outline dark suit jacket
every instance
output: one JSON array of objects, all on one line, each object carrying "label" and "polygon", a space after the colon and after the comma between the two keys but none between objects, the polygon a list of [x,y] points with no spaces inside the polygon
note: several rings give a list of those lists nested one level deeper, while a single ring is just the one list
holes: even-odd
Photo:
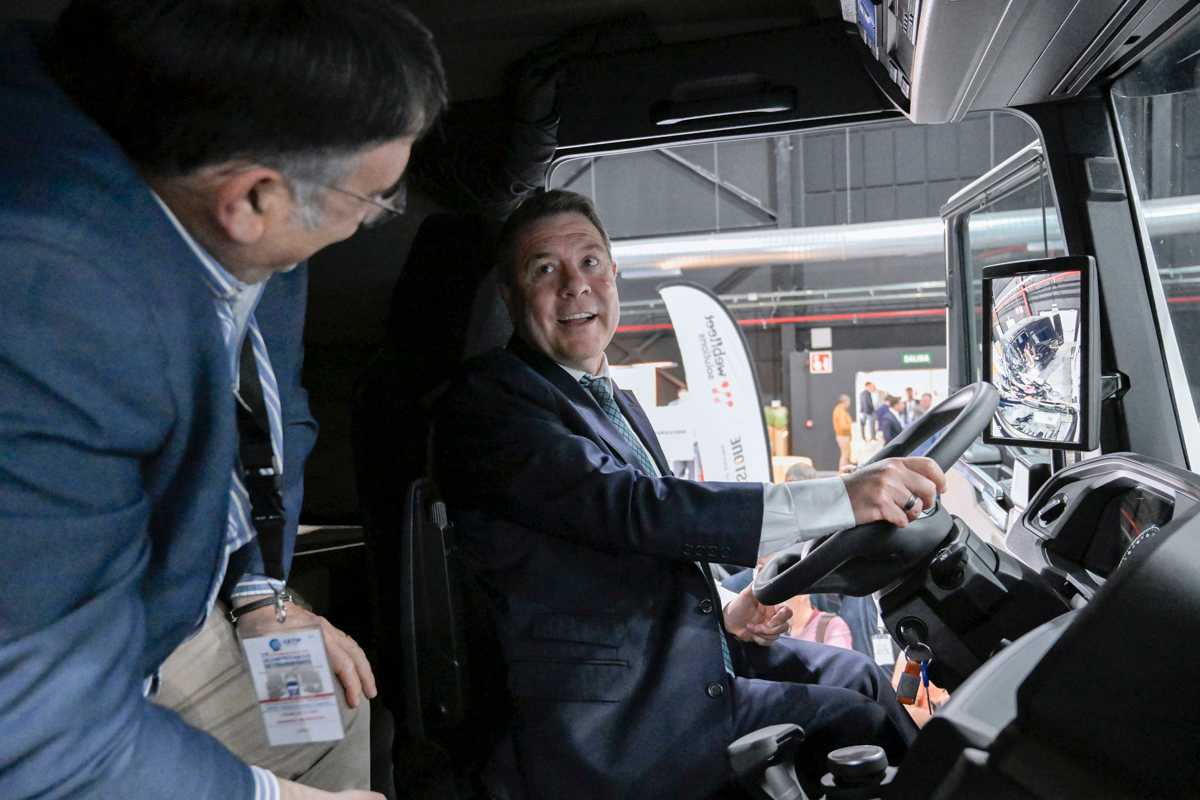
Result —
[{"label": "dark suit jacket", "polygon": [[[228,358],[203,270],[120,149],[47,79],[28,31],[0,31],[0,231],[0,611],[0,797],[229,798],[252,796],[251,772],[216,741],[143,698],[143,682],[197,625],[222,558],[230,481],[237,441]],[[284,450],[289,552],[299,508],[303,464],[316,433],[299,380],[306,275],[303,268],[270,280],[257,313],[279,383],[285,432]],[[234,555],[233,574],[259,560],[252,546]]]},{"label": "dark suit jacket", "polygon": [[875,413],[875,399],[873,393],[866,389],[862,389],[859,394],[858,411],[860,415],[865,414],[870,415]]},{"label": "dark suit jacket", "polygon": [[877,413],[878,426],[885,443],[889,442],[903,431],[903,424],[891,410],[888,406],[883,405]]},{"label": "dark suit jacket", "polygon": [[[763,510],[761,485],[706,483],[646,476],[635,469],[633,453],[587,392],[556,364],[515,340],[507,348],[476,359],[441,403],[435,437],[437,475],[475,573],[491,602],[515,707],[507,760],[510,795],[544,798],[585,797],[701,797],[728,779],[727,745],[732,739],[730,692],[723,682],[720,603],[711,581],[693,562],[707,560],[752,565],[756,560]],[[621,391],[616,399],[665,475],[671,474],[649,423],[630,394]]]}]

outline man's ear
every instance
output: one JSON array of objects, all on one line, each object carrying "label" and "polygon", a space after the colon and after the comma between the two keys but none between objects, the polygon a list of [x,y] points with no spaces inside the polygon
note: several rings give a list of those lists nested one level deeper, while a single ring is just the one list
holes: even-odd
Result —
[{"label": "man's ear", "polygon": [[230,240],[240,245],[255,244],[273,226],[286,219],[294,203],[289,185],[281,173],[271,168],[256,165],[230,173],[221,177],[212,196],[214,205],[211,209],[218,227]]},{"label": "man's ear", "polygon": [[612,275],[614,279],[618,276],[619,271],[618,266],[615,260],[612,263]]}]

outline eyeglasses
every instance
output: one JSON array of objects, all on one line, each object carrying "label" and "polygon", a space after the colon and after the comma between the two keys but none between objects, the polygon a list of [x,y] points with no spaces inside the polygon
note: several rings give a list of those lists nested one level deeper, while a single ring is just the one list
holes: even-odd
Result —
[{"label": "eyeglasses", "polygon": [[363,195],[335,186],[329,185],[324,188],[349,196],[362,202],[368,203],[384,212],[364,221],[364,227],[373,227],[401,216],[405,212],[407,204],[407,194],[405,182],[400,182],[385,194],[372,197]]},{"label": "eyeglasses", "polygon": [[377,196],[367,196],[339,187],[327,184],[298,181],[345,195],[375,207],[385,213],[376,213],[364,220],[362,227],[374,227],[401,216],[405,212],[407,204],[407,195],[406,184],[402,181],[385,193]]}]

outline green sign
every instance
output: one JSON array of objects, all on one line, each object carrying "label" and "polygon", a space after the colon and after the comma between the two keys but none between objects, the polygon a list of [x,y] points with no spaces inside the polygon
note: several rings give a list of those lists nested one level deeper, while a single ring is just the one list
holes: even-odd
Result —
[{"label": "green sign", "polygon": [[932,365],[932,354],[927,352],[922,353],[902,353],[902,364],[907,365]]}]

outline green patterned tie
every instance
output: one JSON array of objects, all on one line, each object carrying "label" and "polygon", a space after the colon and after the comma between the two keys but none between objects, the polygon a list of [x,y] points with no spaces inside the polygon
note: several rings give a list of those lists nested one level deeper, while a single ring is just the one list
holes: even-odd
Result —
[{"label": "green patterned tie", "polygon": [[607,417],[634,452],[636,465],[645,474],[656,477],[661,475],[643,444],[621,412],[615,400],[610,380],[604,377],[585,375],[580,379],[581,385],[591,394]]},{"label": "green patterned tie", "polygon": [[[653,476],[661,476],[645,447],[630,426],[615,401],[609,379],[598,376],[584,375],[580,380],[581,385],[591,394],[605,414],[634,452],[638,468],[646,474]],[[732,678],[734,673],[731,654],[722,629],[719,637],[722,651],[723,663],[726,673]],[[710,582],[711,576],[706,566],[697,564]]]}]

